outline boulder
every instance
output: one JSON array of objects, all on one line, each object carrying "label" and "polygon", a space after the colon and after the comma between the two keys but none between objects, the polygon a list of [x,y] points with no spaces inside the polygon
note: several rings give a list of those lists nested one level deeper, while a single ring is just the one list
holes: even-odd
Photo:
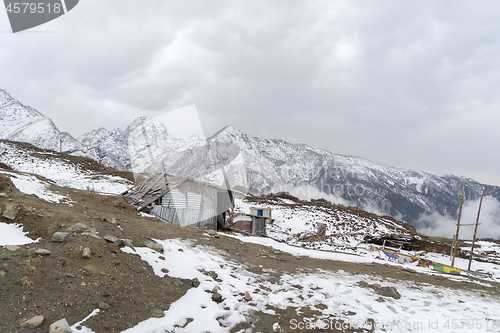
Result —
[{"label": "boulder", "polygon": [[160,309],[154,309],[152,313],[152,317],[157,318],[163,318],[165,315],[164,311],[163,311]]},{"label": "boulder", "polygon": [[21,322],[21,327],[25,327],[27,328],[34,329],[38,327],[42,324],[44,320],[44,316],[42,315],[38,315],[22,323]]},{"label": "boulder", "polygon": [[119,238],[108,234],[109,235],[105,235],[104,238],[107,242],[117,244],[115,245],[119,245],[121,242],[121,240]]},{"label": "boulder", "polygon": [[145,246],[155,251],[163,253],[163,245],[158,243],[148,242],[146,242]]},{"label": "boulder", "polygon": [[82,258],[85,259],[90,259],[91,257],[91,249],[89,248],[85,248],[83,249]]},{"label": "boulder", "polygon": [[69,230],[72,232],[81,233],[89,230],[90,228],[90,226],[86,224],[79,222],[69,227]]},{"label": "boulder", "polygon": [[52,238],[52,242],[56,242],[60,243],[64,242],[67,238],[69,234],[70,233],[64,232],[57,232],[53,234]]},{"label": "boulder", "polygon": [[15,220],[16,218],[17,210],[17,206],[11,203],[8,203],[6,206],[5,210],[2,215],[5,218],[11,220]]},{"label": "boulder", "polygon": [[73,333],[66,319],[62,319],[50,325],[49,329],[49,333]]},{"label": "boulder", "polygon": [[101,301],[100,303],[99,301],[99,306],[98,304],[99,309],[104,310],[109,310],[111,306],[110,305],[106,303]]},{"label": "boulder", "polygon": [[223,299],[222,295],[217,292],[213,294],[212,295],[212,300],[217,303],[221,303],[223,300]]},{"label": "boulder", "polygon": [[46,249],[38,249],[34,252],[37,254],[43,256],[52,254],[51,253],[51,251]]}]

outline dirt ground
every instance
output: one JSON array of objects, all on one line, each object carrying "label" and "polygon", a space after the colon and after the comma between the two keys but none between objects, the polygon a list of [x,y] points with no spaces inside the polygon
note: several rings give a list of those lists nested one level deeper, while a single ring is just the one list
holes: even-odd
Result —
[{"label": "dirt ground", "polygon": [[[122,252],[117,244],[105,241],[102,237],[108,234],[123,239],[130,239],[135,247],[144,246],[153,239],[168,239],[172,238],[189,239],[198,245],[213,246],[227,253],[230,260],[246,265],[251,272],[260,273],[274,269],[274,279],[278,280],[283,273],[314,272],[320,269],[334,272],[341,270],[353,274],[370,274],[393,280],[411,281],[458,289],[468,289],[486,293],[494,297],[500,296],[498,285],[490,282],[493,288],[474,283],[464,283],[417,273],[404,268],[373,264],[358,264],[298,257],[283,253],[276,253],[268,247],[241,242],[237,239],[222,236],[218,238],[210,237],[202,230],[163,223],[157,219],[140,216],[122,197],[100,195],[53,185],[52,189],[68,196],[73,202],[71,206],[67,204],[51,204],[34,196],[20,193],[6,176],[0,174],[0,191],[8,194],[9,198],[0,198],[0,208],[3,212],[7,204],[14,204],[19,208],[14,222],[0,216],[0,222],[21,223],[32,239],[41,238],[39,242],[21,247],[13,251],[0,246],[0,332],[48,332],[49,324],[65,317],[71,325],[84,318],[100,305],[106,304],[105,308],[99,315],[88,320],[84,325],[98,332],[120,332],[152,316],[159,310],[164,311],[192,286],[185,281],[169,277],[161,278],[155,275],[149,265],[136,256]],[[265,332],[272,331],[272,324],[278,321],[284,323],[297,316],[294,309],[276,310],[280,318],[256,312],[251,320],[256,329]],[[45,317],[44,323],[36,330],[29,330],[19,327],[23,321],[40,314]],[[69,232],[69,237],[62,243],[51,242],[51,236],[58,231]],[[74,226],[78,223],[83,223],[94,229],[86,233]],[[90,259],[82,259],[82,250],[87,247],[93,251]],[[39,249],[51,250],[51,254],[44,256],[34,253]],[[250,327],[250,322],[238,325],[234,330]],[[255,254],[270,253],[274,254],[265,256]],[[100,237],[92,236],[94,230]]]}]

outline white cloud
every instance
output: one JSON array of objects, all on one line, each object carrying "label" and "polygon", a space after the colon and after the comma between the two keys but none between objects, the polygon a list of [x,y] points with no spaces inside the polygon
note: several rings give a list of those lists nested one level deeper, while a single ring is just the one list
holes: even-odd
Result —
[{"label": "white cloud", "polygon": [[[500,202],[491,196],[484,196],[482,204],[477,234],[477,238],[491,238],[500,239]],[[438,236],[452,238],[456,233],[456,229],[457,219],[448,216],[444,216],[437,213],[422,215],[416,223],[429,226],[417,229],[420,233],[431,236]],[[479,199],[470,201],[464,203],[461,219],[461,224],[472,224],[476,223],[477,216],[479,205]],[[474,226],[461,226],[459,235],[459,239],[465,239],[472,240],[474,230]]]}]

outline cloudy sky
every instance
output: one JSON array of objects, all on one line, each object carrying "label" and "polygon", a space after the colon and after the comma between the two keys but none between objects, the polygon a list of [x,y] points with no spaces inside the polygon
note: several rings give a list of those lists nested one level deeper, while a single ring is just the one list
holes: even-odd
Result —
[{"label": "cloudy sky", "polygon": [[96,128],[124,128],[137,116],[152,116],[192,104],[197,106],[205,133],[209,136],[228,123],[250,135],[304,143],[337,153],[361,156],[382,164],[443,174],[465,175],[486,183],[500,185],[498,144],[500,140],[500,3],[493,1],[318,1],[268,0],[264,1],[114,0],[82,0],[72,11],[54,21],[23,33],[11,34],[6,12],[0,9],[0,86],[23,103],[32,106],[53,119],[60,129],[77,136]]}]

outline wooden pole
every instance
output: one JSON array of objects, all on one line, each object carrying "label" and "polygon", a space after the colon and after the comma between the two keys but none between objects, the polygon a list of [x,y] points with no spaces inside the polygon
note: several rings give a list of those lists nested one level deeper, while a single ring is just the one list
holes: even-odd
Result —
[{"label": "wooden pole", "polygon": [[462,193],[460,207],[457,225],[456,235],[455,236],[453,248],[453,253],[451,266],[454,267],[454,265],[456,254],[458,247],[458,239],[459,235],[460,223],[462,211],[464,196],[465,188],[465,184],[464,184],[462,189]]},{"label": "wooden pole", "polygon": [[469,260],[468,268],[469,272],[471,268],[471,264],[473,255],[473,251],[476,239],[477,229],[478,229],[480,213],[483,199],[484,192],[482,192],[479,206],[478,213],[476,221],[474,233],[472,243]]}]

